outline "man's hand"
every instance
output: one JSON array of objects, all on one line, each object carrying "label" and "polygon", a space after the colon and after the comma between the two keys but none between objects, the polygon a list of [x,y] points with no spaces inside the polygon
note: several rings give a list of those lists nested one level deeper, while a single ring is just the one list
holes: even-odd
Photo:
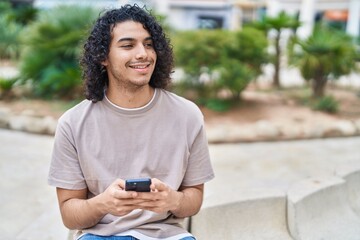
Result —
[{"label": "man's hand", "polygon": [[158,213],[162,213],[175,210],[180,206],[181,201],[183,197],[183,193],[176,191],[172,189],[164,183],[157,179],[153,177],[152,182],[150,187],[151,191],[150,193],[142,193],[138,192],[136,197],[133,199],[140,200],[144,200],[135,203],[138,208],[151,211]]},{"label": "man's hand", "polygon": [[200,209],[202,203],[203,193],[203,184],[198,185],[194,186],[181,186],[178,191],[172,189],[167,185],[159,180],[153,177],[151,187],[151,193],[137,193],[137,196],[133,199],[141,199],[145,201],[136,203],[137,208],[152,211],[158,213],[171,212],[178,217],[186,217],[191,216],[197,213]]},{"label": "man's hand", "polygon": [[100,202],[102,203],[101,208],[103,213],[109,213],[116,216],[122,216],[127,214],[137,208],[137,204],[143,203],[145,200],[137,198],[138,193],[131,191],[125,191],[125,181],[121,179],[117,179],[102,193],[99,196]]},{"label": "man's hand", "polygon": [[172,212],[176,217],[187,217],[196,214],[200,209],[202,203],[203,189],[203,184],[194,186],[184,186],[180,187],[179,191],[174,190],[164,183],[153,177],[151,187],[151,192],[143,192],[125,191],[125,181],[121,179],[116,180],[102,193],[92,198],[87,199],[87,189],[77,190],[70,190],[57,188],[57,193],[62,217],[65,225],[70,229],[81,229],[88,228],[95,225],[107,214],[111,214],[117,216],[123,216],[136,209],[140,209],[152,211],[158,213]]},{"label": "man's hand", "polygon": [[138,194],[137,192],[124,191],[125,185],[125,180],[117,179],[102,193],[92,198],[87,199],[87,195],[88,189],[76,190],[70,190],[57,188],[57,192],[59,204],[64,225],[70,229],[81,229],[88,228],[96,224],[107,214],[111,214],[117,216],[122,216],[127,214],[134,210],[139,208],[137,205],[149,200],[137,198]]}]

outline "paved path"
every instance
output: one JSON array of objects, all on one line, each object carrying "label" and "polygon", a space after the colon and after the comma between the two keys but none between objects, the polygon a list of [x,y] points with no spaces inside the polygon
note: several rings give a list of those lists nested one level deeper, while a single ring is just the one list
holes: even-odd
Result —
[{"label": "paved path", "polygon": [[335,170],[343,165],[360,166],[360,137],[351,137],[349,138],[340,138],[277,142],[267,142],[211,145],[210,149],[213,165],[215,170],[216,178],[207,185],[207,191],[212,194],[223,190],[236,189],[273,188],[286,191],[295,182],[309,177],[324,176],[329,176],[334,174]]},{"label": "paved path", "polygon": [[65,240],[68,232],[62,224],[57,206],[55,189],[47,185],[47,174],[53,141],[53,137],[39,135],[35,135],[19,132],[0,129],[0,174],[1,178],[0,185],[0,240]]},{"label": "paved path", "polygon": [[[207,193],[217,193],[221,194],[222,190],[248,188],[274,188],[286,190],[293,182],[310,176],[327,175],[332,174],[335,168],[344,164],[360,164],[360,137],[344,138],[320,140],[239,144],[211,145],[210,150],[217,178],[207,185]],[[46,180],[53,141],[52,137],[0,129],[0,174],[1,178],[0,185],[0,240],[65,240],[67,236],[67,230],[62,225],[56,202],[55,190],[47,185]]]}]

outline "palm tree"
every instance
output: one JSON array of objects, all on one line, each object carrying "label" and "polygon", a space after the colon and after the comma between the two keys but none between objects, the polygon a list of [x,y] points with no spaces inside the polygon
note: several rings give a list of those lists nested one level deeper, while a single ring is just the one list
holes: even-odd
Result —
[{"label": "palm tree", "polygon": [[298,51],[293,53],[293,56],[289,57],[294,65],[298,66],[303,77],[307,80],[311,82],[314,98],[319,98],[324,96],[326,84],[330,77],[336,79],[341,76],[351,73],[351,71],[356,70],[356,57],[357,53],[351,37],[342,32],[332,30],[324,28],[316,27],[312,35],[307,39],[303,40],[295,39],[295,46],[299,46]]},{"label": "palm tree", "polygon": [[22,82],[31,81],[34,94],[41,97],[50,98],[62,97],[73,98],[81,85],[81,74],[78,64],[78,59],[81,52],[81,46],[83,42],[84,36],[92,22],[96,17],[97,13],[92,7],[73,6],[60,6],[46,11],[42,11],[37,20],[29,25],[21,34],[21,38],[23,45],[19,64]]},{"label": "palm tree", "polygon": [[256,27],[265,31],[268,32],[271,30],[275,30],[275,34],[274,45],[275,49],[274,64],[275,69],[273,79],[273,85],[278,88],[280,88],[280,80],[279,76],[280,68],[280,61],[282,53],[280,45],[281,34],[282,30],[287,29],[292,29],[295,31],[301,25],[297,18],[286,14],[285,12],[281,12],[278,16],[274,17],[269,17],[265,16],[263,20],[259,22],[254,23]]}]

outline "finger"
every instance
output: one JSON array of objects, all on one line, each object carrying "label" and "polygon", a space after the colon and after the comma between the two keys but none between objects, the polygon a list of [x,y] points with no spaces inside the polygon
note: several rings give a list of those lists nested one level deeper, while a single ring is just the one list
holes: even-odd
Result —
[{"label": "finger", "polygon": [[125,188],[125,181],[122,179],[117,179],[112,183],[121,189],[124,190]]},{"label": "finger", "polygon": [[138,195],[138,193],[133,191],[127,191],[120,189],[114,189],[113,196],[118,199],[133,199],[137,197]]},{"label": "finger", "polygon": [[151,208],[159,208],[162,204],[161,205],[160,201],[142,201],[144,202],[139,202],[138,201],[137,206],[142,209],[147,209],[147,210]]},{"label": "finger", "polygon": [[153,205],[147,203],[152,201],[151,200],[137,199],[125,199],[121,200],[121,205],[126,206],[142,206],[140,205],[149,206],[147,205],[151,206]]},{"label": "finger", "polygon": [[166,189],[167,185],[166,185],[158,179],[157,178],[153,178],[152,181],[151,187],[150,185],[151,190],[156,191],[156,190],[161,191],[167,190]]},{"label": "finger", "polygon": [[147,201],[153,201],[157,199],[158,199],[158,193],[153,191],[154,192],[137,192],[136,200],[137,199],[141,199]]}]

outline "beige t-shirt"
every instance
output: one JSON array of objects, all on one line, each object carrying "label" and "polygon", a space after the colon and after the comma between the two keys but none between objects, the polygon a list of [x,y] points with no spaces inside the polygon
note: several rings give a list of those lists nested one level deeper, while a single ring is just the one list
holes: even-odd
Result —
[{"label": "beige t-shirt", "polygon": [[[202,114],[196,105],[185,99],[162,89],[156,89],[153,99],[146,106],[136,109],[125,109],[117,107],[106,98],[96,103],[85,100],[66,112],[59,120],[56,132],[52,158],[48,181],[50,185],[61,188],[76,190],[88,188],[90,198],[101,193],[117,178],[125,179],[150,177],[159,179],[175,190],[182,186],[192,186],[204,183],[212,179],[214,175],[210,161]],[[153,238],[168,238],[174,236],[182,236],[187,233],[180,225],[182,219],[176,218],[170,213],[159,214],[149,211],[135,210],[123,217],[119,217],[108,214],[95,226],[85,230],[83,232],[101,235],[116,235],[129,230]]]}]

